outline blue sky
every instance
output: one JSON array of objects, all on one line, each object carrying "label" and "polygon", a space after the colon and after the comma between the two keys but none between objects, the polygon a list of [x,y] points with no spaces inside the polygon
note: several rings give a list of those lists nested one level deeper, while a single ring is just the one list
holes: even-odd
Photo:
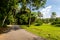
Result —
[{"label": "blue sky", "polygon": [[41,11],[43,14],[45,19],[46,18],[50,18],[51,14],[51,12],[56,12],[58,18],[59,16],[60,18],[60,0],[47,0],[46,5],[45,3],[45,8],[41,9],[38,10]]}]

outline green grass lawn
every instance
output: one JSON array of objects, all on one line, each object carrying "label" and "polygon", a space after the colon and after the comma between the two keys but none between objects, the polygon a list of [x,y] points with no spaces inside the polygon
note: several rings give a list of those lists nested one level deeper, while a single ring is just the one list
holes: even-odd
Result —
[{"label": "green grass lawn", "polygon": [[35,26],[31,25],[30,27],[25,27],[26,30],[33,33],[34,34],[44,38],[48,40],[60,40],[60,27],[56,27],[48,24],[45,24],[41,26]]}]

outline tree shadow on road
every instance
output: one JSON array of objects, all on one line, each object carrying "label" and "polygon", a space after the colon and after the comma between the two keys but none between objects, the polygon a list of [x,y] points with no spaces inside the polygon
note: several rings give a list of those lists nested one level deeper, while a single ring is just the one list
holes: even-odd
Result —
[{"label": "tree shadow on road", "polygon": [[16,31],[17,30],[22,29],[18,26],[14,26],[16,25],[6,28],[0,28],[0,34],[2,34],[10,32],[12,30]]}]

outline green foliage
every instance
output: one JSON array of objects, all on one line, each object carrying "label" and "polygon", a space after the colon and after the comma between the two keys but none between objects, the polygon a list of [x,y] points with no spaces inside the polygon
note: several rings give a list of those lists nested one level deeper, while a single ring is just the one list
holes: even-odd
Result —
[{"label": "green foliage", "polygon": [[60,21],[60,18],[58,16],[55,21]]},{"label": "green foliage", "polygon": [[[16,21],[16,22],[20,22],[17,24],[21,23],[19,24],[28,24],[30,22],[28,22],[30,18],[31,12],[31,6],[33,10],[33,6],[35,10],[36,9],[39,9],[37,8],[43,7],[46,2],[46,0],[1,0],[0,3],[0,20],[1,26],[9,24],[11,24]],[[20,13],[20,14],[17,13],[16,15],[16,10],[18,2],[19,2],[21,6]],[[35,22],[35,17],[33,16],[31,16],[31,24],[34,20]],[[28,9],[27,7],[28,5]],[[3,5],[2,6],[2,4],[3,4]],[[11,13],[10,14],[10,12],[11,12]]]},{"label": "green foliage", "polygon": [[29,21],[28,19],[29,23],[29,27],[31,23],[31,13],[32,9],[35,10],[41,8],[39,7],[43,7],[46,2],[46,0],[19,0],[20,4],[24,11],[25,10],[27,6],[30,10],[29,15]]},{"label": "green foliage", "polygon": [[44,18],[46,19],[42,19],[43,23],[47,23],[46,24],[50,23],[50,18]]},{"label": "green foliage", "polygon": [[50,24],[52,25],[59,26],[60,28],[60,18],[56,18],[56,20],[55,21]]},{"label": "green foliage", "polygon": [[55,19],[56,17],[56,12],[52,12],[51,19]]},{"label": "green foliage", "polygon": [[[21,25],[26,24],[28,24],[28,14],[26,14],[27,12],[25,10],[26,13],[22,13],[21,15],[21,12],[17,13],[16,17],[17,21],[17,24],[21,24],[19,25],[23,24]],[[24,12],[25,11],[23,11],[23,12]]]},{"label": "green foliage", "polygon": [[10,15],[8,18],[8,19],[11,25],[14,21],[13,15]]},{"label": "green foliage", "polygon": [[[18,13],[16,17],[17,19],[18,24],[21,24],[24,25],[22,24],[26,25],[24,24],[28,25],[29,21],[28,23],[29,18],[28,13],[27,11],[26,13],[22,14],[24,13],[20,14],[22,13]],[[31,24],[33,24],[36,18],[35,18],[34,14],[31,14]]]},{"label": "green foliage", "polygon": [[41,19],[37,19],[35,25],[35,26],[39,26],[43,24],[42,20]]},{"label": "green foliage", "polygon": [[51,25],[60,24],[60,21],[56,21],[51,23],[53,24]]},{"label": "green foliage", "polygon": [[[1,23],[0,22],[1,26],[5,25],[5,21],[8,20],[8,18],[11,18],[7,16],[11,14],[9,12],[11,11],[11,13],[13,15],[12,13],[14,12],[12,11],[14,8],[16,8],[17,2],[18,2],[18,0],[0,0],[0,21],[1,21]],[[11,19],[9,19],[10,21]],[[2,25],[2,24],[4,24]],[[8,23],[8,22],[7,22]],[[7,24],[6,25],[7,25]]]},{"label": "green foliage", "polygon": [[17,24],[22,25],[20,24],[24,25],[22,24],[28,24],[28,15],[30,10],[27,8],[24,10],[24,8],[21,8],[19,12],[16,14]]},{"label": "green foliage", "polygon": [[[16,4],[17,6],[17,1],[19,0],[7,0],[9,1],[5,0],[1,0],[0,3],[0,10],[1,8],[0,13],[4,13],[2,14],[7,15],[11,9],[12,10],[15,6]],[[2,5],[3,4],[5,5]]]},{"label": "green foliage", "polygon": [[32,12],[31,17],[31,24],[35,23],[36,18],[34,14]]},{"label": "green foliage", "polygon": [[21,22],[20,24],[27,24],[28,22],[28,16],[23,14],[23,15],[20,16],[20,21],[21,19],[20,23]]},{"label": "green foliage", "polygon": [[56,12],[52,12],[52,15],[56,15]]},{"label": "green foliage", "polygon": [[56,26],[60,27],[60,24],[56,24]]},{"label": "green foliage", "polygon": [[52,12],[50,20],[50,22],[54,22],[56,19],[56,12]]},{"label": "green foliage", "polygon": [[55,25],[56,23],[57,22],[52,22],[51,25]]},{"label": "green foliage", "polygon": [[41,17],[39,18],[43,17],[43,14],[42,13],[38,11],[38,17]]},{"label": "green foliage", "polygon": [[34,9],[37,9],[43,6],[44,6],[44,5],[46,2],[46,0],[19,0],[19,1],[22,7],[23,6],[28,6],[29,5],[33,7],[37,7]]}]

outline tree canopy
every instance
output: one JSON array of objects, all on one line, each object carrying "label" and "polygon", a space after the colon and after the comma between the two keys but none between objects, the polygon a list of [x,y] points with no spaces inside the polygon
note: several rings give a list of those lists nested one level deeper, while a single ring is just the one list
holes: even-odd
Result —
[{"label": "tree canopy", "polygon": [[18,0],[0,0],[0,22],[3,27],[5,21],[12,11],[16,6],[18,2]]},{"label": "tree canopy", "polygon": [[39,9],[37,8],[43,7],[46,2],[46,0],[19,0],[19,1],[21,5],[22,6],[26,6],[34,8],[33,7],[35,8],[33,9]]},{"label": "tree canopy", "polygon": [[[23,13],[24,14],[25,12],[28,13],[27,15],[28,15],[29,17],[28,17],[28,20],[31,19],[31,11],[33,9],[35,10],[35,9],[39,9],[40,7],[43,7],[46,2],[46,0],[0,0],[0,22],[2,26],[7,23],[7,21],[11,21],[11,22],[17,20],[15,19],[16,14],[15,13],[16,12],[16,8],[18,3],[20,3],[20,6],[21,6],[21,10],[20,10],[20,13]],[[20,16],[20,15],[19,16]],[[11,20],[10,20],[11,19]],[[14,19],[15,19],[15,20]]]}]

